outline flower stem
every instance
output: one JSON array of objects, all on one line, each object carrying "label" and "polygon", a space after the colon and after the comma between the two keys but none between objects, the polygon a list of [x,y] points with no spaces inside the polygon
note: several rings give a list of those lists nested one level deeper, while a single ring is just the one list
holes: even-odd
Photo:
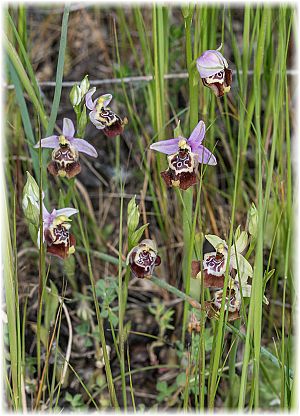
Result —
[{"label": "flower stem", "polygon": [[[192,22],[194,11],[194,6],[189,6],[183,10],[185,24],[186,44],[186,60],[189,77],[189,103],[190,109],[189,132],[190,133],[196,125],[198,121],[198,89],[193,84],[193,73],[192,69],[193,53],[191,30],[192,30]],[[183,279],[185,286],[185,291],[188,296],[190,292],[191,258],[192,252],[193,252],[194,240],[191,235],[191,231],[189,226],[189,222],[192,217],[193,195],[193,188],[190,188],[183,193],[184,210],[182,216],[183,236],[184,247],[183,258]],[[188,303],[185,303],[184,307],[182,327],[182,342],[184,342],[188,315]]]},{"label": "flower stem", "polygon": [[[99,304],[96,293],[95,283],[90,256],[90,250],[88,241],[85,234],[81,218],[80,211],[78,217],[81,235],[87,258],[88,268],[92,291],[98,325],[99,332],[101,345],[103,353],[104,361],[105,365],[105,369],[110,397],[111,402],[115,410],[119,410],[119,406],[116,395],[115,391],[109,359],[106,346],[106,342],[104,329],[103,320],[100,313],[100,309]],[[75,197],[73,197],[74,205],[78,210],[78,205]]]}]

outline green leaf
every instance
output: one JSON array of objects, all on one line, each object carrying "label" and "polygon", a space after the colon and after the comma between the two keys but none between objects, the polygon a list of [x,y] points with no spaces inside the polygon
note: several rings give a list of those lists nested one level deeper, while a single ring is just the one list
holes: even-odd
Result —
[{"label": "green leaf", "polygon": [[90,326],[89,322],[85,321],[80,324],[75,326],[75,329],[76,333],[82,336],[86,336],[90,331]]},{"label": "green leaf", "polygon": [[183,135],[181,127],[180,122],[179,120],[178,123],[175,129],[174,130],[174,138],[176,138],[180,136],[184,136]]},{"label": "green leaf", "polygon": [[135,195],[130,201],[128,204],[127,211],[127,219],[128,235],[128,239],[130,240],[138,225],[140,216],[139,209],[136,203],[135,202],[135,197],[136,199]]},{"label": "green leaf", "polygon": [[59,303],[58,294],[58,293],[57,289],[55,285],[51,280],[50,283],[51,293],[47,290],[46,290],[44,295],[45,309],[44,322],[44,326],[47,331],[49,331],[51,326],[55,321],[57,311]]},{"label": "green leaf", "polygon": [[[11,27],[13,31],[13,33],[18,45],[18,49],[25,65],[31,82],[34,89],[36,95],[39,101],[42,108],[44,109],[39,87],[37,82],[33,68],[31,64],[30,59],[26,50],[26,46],[21,38],[9,13],[7,12],[6,14],[7,20]],[[26,18],[25,20],[25,27],[26,25]],[[26,31],[26,26],[24,30]],[[20,13],[20,9],[19,7],[19,11]]]},{"label": "green leaf", "polygon": [[60,100],[62,87],[62,83],[64,68],[64,64],[65,54],[67,39],[68,21],[70,8],[70,5],[66,5],[64,9],[60,42],[59,50],[57,67],[55,85],[55,90],[54,95],[49,122],[46,132],[46,138],[52,134],[54,127],[58,111]]},{"label": "green leaf", "polygon": [[148,223],[142,226],[137,230],[133,233],[129,241],[129,246],[132,247],[136,246],[139,242],[145,230],[148,226],[149,225]]},{"label": "green leaf", "polygon": [[168,390],[168,386],[166,381],[161,381],[156,384],[156,389],[160,392],[166,392]]},{"label": "green leaf", "polygon": [[78,125],[77,127],[78,137],[82,138],[84,136],[86,128],[88,121],[86,109],[86,107],[84,106],[79,118]]},{"label": "green leaf", "polygon": [[186,372],[181,372],[183,373],[178,374],[176,378],[176,382],[177,386],[182,387],[184,387],[186,383]]},{"label": "green leaf", "polygon": [[30,155],[32,159],[33,169],[36,177],[39,178],[40,171],[39,170],[39,161],[38,154],[33,147],[36,141],[34,135],[31,124],[30,117],[29,115],[20,80],[14,67],[9,59],[8,65],[11,76],[12,81],[15,87],[16,98],[20,111],[23,126],[25,134],[28,144]]},{"label": "green leaf", "polygon": [[102,316],[100,317],[107,318],[108,318],[108,311],[109,310],[105,309],[103,310],[102,310],[100,315]]},{"label": "green leaf", "polygon": [[64,260],[63,267],[64,272],[66,275],[69,282],[74,290],[77,291],[78,289],[78,287],[75,276],[76,266],[76,262],[74,256],[70,256]]},{"label": "green leaf", "polygon": [[113,327],[116,327],[118,324],[119,320],[117,316],[111,311],[109,311],[109,315],[108,313],[109,319]]},{"label": "green leaf", "polygon": [[16,50],[4,33],[4,45],[6,49],[7,53],[18,76],[20,80],[28,94],[28,95],[32,102],[40,117],[41,122],[44,128],[47,129],[48,123],[47,117],[43,108],[38,98],[37,97],[31,82],[25,70]]}]

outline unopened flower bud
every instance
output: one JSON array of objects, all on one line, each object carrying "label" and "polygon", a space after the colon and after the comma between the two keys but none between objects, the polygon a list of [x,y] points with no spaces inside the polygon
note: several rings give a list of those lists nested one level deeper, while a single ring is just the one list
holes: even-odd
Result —
[{"label": "unopened flower bud", "polygon": [[253,202],[248,212],[248,230],[251,236],[252,236],[255,238],[257,234],[258,215],[257,209],[254,203]]},{"label": "unopened flower bud", "polygon": [[74,107],[80,104],[82,97],[82,93],[80,87],[76,84],[75,83],[70,92],[70,101],[73,107]]},{"label": "unopened flower bud", "polygon": [[136,229],[138,225],[140,216],[139,209],[136,203],[135,202],[135,195],[130,201],[128,205],[127,211],[128,215],[127,220],[128,232],[130,236]]},{"label": "unopened flower bud", "polygon": [[88,79],[88,75],[86,75],[83,79],[80,84],[81,96],[81,98],[85,96],[85,95],[88,91],[90,86],[90,83]]},{"label": "unopened flower bud", "polygon": [[34,224],[38,224],[39,220],[39,188],[34,178],[27,171],[27,179],[26,183],[24,187],[23,194],[22,206],[24,211],[25,216],[27,220]]}]

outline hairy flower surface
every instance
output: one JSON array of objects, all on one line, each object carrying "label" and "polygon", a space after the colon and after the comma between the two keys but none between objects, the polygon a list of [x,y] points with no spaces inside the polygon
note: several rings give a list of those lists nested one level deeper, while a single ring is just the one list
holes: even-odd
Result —
[{"label": "hairy flower surface", "polygon": [[[222,288],[224,285],[226,266],[228,255],[228,248],[226,242],[219,237],[214,235],[205,235],[206,238],[215,249],[215,252],[205,253],[202,268],[203,273],[204,287],[218,288]],[[229,267],[230,279],[239,285],[239,281],[241,281],[243,296],[251,296],[247,294],[251,288],[251,286],[247,284],[248,277],[252,277],[253,273],[252,267],[248,261],[241,254],[245,249],[248,243],[248,237],[246,231],[240,232],[238,228],[236,235],[236,244],[231,247],[229,263]],[[201,262],[193,260],[192,263],[192,278],[201,279]],[[233,269],[237,271],[235,277],[232,277],[232,273]]]},{"label": "hairy flower surface", "polygon": [[[47,246],[47,252],[51,254],[55,255],[63,259],[67,258],[71,254],[75,253],[75,238],[70,232],[70,228],[71,226],[69,217],[79,212],[77,209],[72,208],[54,209],[50,214],[43,204],[43,242],[46,242]],[[40,242],[40,238],[38,234],[38,246]]]},{"label": "hairy flower surface", "polygon": [[97,129],[103,130],[104,134],[109,137],[113,137],[123,133],[124,129],[124,125],[127,124],[127,118],[122,119],[108,107],[109,104],[112,99],[112,94],[105,94],[94,100],[93,101],[92,97],[96,90],[96,88],[92,88],[86,95],[86,107],[90,110],[89,117],[91,121]]},{"label": "hairy flower surface", "polygon": [[52,159],[48,166],[48,171],[54,176],[58,176],[71,178],[77,175],[81,170],[79,159],[79,151],[93,157],[97,157],[98,155],[95,148],[85,140],[74,137],[75,129],[72,121],[68,118],[64,118],[63,123],[63,134],[59,136],[57,135],[53,135],[43,139],[33,147],[37,148],[41,147],[46,148],[53,148]]},{"label": "hairy flower surface", "polygon": [[[230,252],[229,269],[229,273],[234,269],[239,271],[241,280],[245,276],[247,278],[253,276],[253,270],[250,264],[241,253],[244,251],[248,243],[247,233],[244,230],[236,241],[235,245],[232,245]],[[225,263],[225,268],[226,266],[228,247],[226,241],[215,235],[206,235],[205,237],[216,250],[216,254],[218,252],[222,252],[226,260]],[[205,263],[208,271],[212,272],[211,264],[207,264]],[[215,253],[207,253],[209,254],[213,254]]]},{"label": "hairy flower surface", "polygon": [[228,62],[219,51],[220,48],[216,50],[208,50],[203,53],[197,60],[197,68],[199,72],[201,78],[204,85],[213,90],[214,94],[218,97],[222,97],[226,93],[230,91],[230,87],[232,82],[232,71],[228,67]]},{"label": "hairy flower surface", "polygon": [[[232,321],[240,317],[240,309],[241,305],[240,296],[238,296],[238,289],[234,288],[227,288],[226,292],[225,307],[225,311],[228,310],[228,321]],[[215,292],[213,298],[211,302],[206,302],[206,308],[208,312],[208,318],[214,318],[221,308],[222,301],[223,295],[223,289],[222,289]]]},{"label": "hairy flower surface", "polygon": [[197,175],[196,175],[199,163],[214,165],[218,164],[214,155],[201,144],[205,136],[205,125],[203,121],[200,121],[197,125],[188,139],[180,136],[173,139],[165,140],[154,143],[150,146],[150,150],[155,150],[168,155],[168,169],[160,174],[162,176],[168,186],[178,187],[184,190],[197,183]]},{"label": "hairy flower surface", "polygon": [[[205,253],[204,257],[202,269],[204,278],[204,287],[210,288],[220,288],[224,286],[224,282],[226,266],[226,257],[223,251],[223,247],[224,246],[220,245],[215,252]],[[194,278],[201,279],[201,266],[200,261],[193,260],[192,263],[192,277]]]},{"label": "hairy flower surface", "polygon": [[127,257],[127,262],[130,266],[131,270],[136,277],[141,278],[151,278],[155,267],[156,266],[160,265],[161,261],[160,257],[157,254],[157,249],[156,245],[154,241],[149,239],[145,239],[139,244],[131,250]]}]

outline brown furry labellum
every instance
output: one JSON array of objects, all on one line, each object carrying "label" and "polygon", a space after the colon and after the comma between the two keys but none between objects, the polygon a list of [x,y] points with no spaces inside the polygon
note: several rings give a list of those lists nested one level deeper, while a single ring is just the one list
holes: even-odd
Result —
[{"label": "brown furry labellum", "polygon": [[206,78],[202,78],[202,81],[204,85],[205,86],[212,89],[214,93],[217,97],[222,97],[225,93],[230,91],[230,87],[232,82],[232,70],[231,70],[227,68],[223,68],[225,69],[211,76]]},{"label": "brown furry labellum", "polygon": [[198,155],[191,152],[189,148],[179,149],[178,153],[168,156],[168,162],[169,166],[167,170],[160,173],[165,182],[169,187],[178,187],[183,190],[185,190],[197,183],[197,175],[196,175],[198,164]]},{"label": "brown furry labellum", "polygon": [[[225,308],[225,312],[228,308],[228,321],[234,321],[240,317],[239,310],[240,312],[240,301],[236,297],[236,293],[234,288],[230,289],[228,287],[226,291]],[[223,289],[215,292],[213,300],[205,303],[206,310],[207,312],[207,316],[211,319],[217,317],[221,308],[222,299],[223,293]]]},{"label": "brown furry labellum", "polygon": [[139,244],[131,250],[128,255],[127,260],[132,271],[135,276],[139,278],[151,278],[154,271],[155,266],[160,265],[161,261],[160,257],[157,254],[157,250],[155,242],[153,240],[145,239]]},{"label": "brown furry labellum", "polygon": [[60,144],[58,148],[55,148],[52,153],[52,160],[48,166],[48,171],[54,176],[68,177],[68,179],[73,177],[80,173],[81,167],[79,161],[79,156],[78,151],[68,142],[66,140],[64,144]]},{"label": "brown furry labellum", "polygon": [[75,246],[76,242],[75,238],[69,231],[70,225],[67,221],[66,217],[62,216],[63,217],[57,217],[53,222],[50,227],[45,230],[44,234],[45,240],[47,244],[47,252],[51,254],[59,257],[63,259],[67,258],[71,254],[75,253]]},{"label": "brown furry labellum", "polygon": [[[204,287],[209,288],[221,288],[224,286],[224,282],[226,266],[226,257],[222,252],[217,251],[217,252],[208,253],[204,255],[203,268],[203,273]],[[200,261],[192,261],[192,277],[195,278],[201,279],[201,265]]]},{"label": "brown furry labellum", "polygon": [[126,125],[128,121],[126,117],[122,120],[118,115],[108,108],[102,108],[97,117],[97,120],[102,123],[105,127],[103,129],[104,134],[108,137],[114,137],[123,133],[124,129],[124,125]]}]

